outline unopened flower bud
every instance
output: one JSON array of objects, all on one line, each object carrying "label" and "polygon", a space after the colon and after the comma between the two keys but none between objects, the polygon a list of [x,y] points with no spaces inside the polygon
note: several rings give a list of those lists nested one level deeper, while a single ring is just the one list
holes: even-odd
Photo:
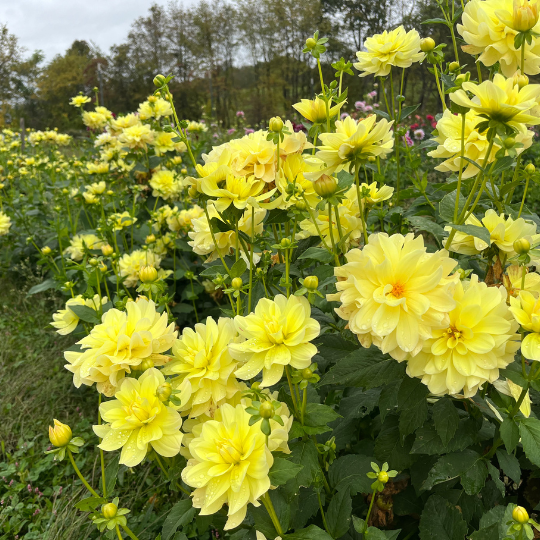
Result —
[{"label": "unopened flower bud", "polygon": [[147,100],[149,103],[153,103],[157,102],[157,97],[153,95],[152,95],[148,97]]},{"label": "unopened flower bud", "polygon": [[69,194],[69,190],[65,188],[62,190],[62,193],[66,195],[67,194]]},{"label": "unopened flower bud", "polygon": [[336,190],[337,186],[336,179],[328,175],[324,174],[320,178],[315,181],[313,185],[315,192],[322,197],[328,197],[334,194]]},{"label": "unopened flower bud", "polygon": [[149,244],[154,243],[156,240],[156,238],[154,234],[151,234],[146,237],[146,243]]},{"label": "unopened flower bud", "polygon": [[301,373],[303,378],[303,379],[308,380],[313,376],[313,374],[312,370],[308,368],[304,368]]},{"label": "unopened flower bud", "polygon": [[186,168],[182,168],[180,172],[182,173],[180,174],[185,174],[183,175],[187,174],[187,170]]},{"label": "unopened flower bud", "polygon": [[537,23],[539,18],[538,7],[536,3],[525,1],[523,2],[515,3],[513,13],[513,29],[519,32],[526,32],[532,29]]},{"label": "unopened flower bud", "polygon": [[515,138],[511,137],[507,137],[504,141],[503,143],[505,148],[508,149],[512,148],[515,144],[516,142]]},{"label": "unopened flower bud", "polygon": [[240,290],[242,287],[243,283],[242,278],[238,277],[234,278],[233,278],[231,283],[231,287],[236,290]]},{"label": "unopened flower bud", "polygon": [[96,258],[92,258],[88,260],[88,264],[91,266],[96,267],[99,263],[99,262]]},{"label": "unopened flower bud", "polygon": [[71,428],[67,425],[62,423],[55,419],[54,420],[54,428],[51,426],[49,426],[49,437],[50,441],[54,446],[59,447],[67,446],[71,440],[72,436],[72,432]]},{"label": "unopened flower bud", "polygon": [[317,289],[319,282],[318,277],[316,276],[309,276],[304,279],[303,285],[307,288],[310,289]]},{"label": "unopened flower bud", "polygon": [[435,47],[436,45],[434,39],[430,37],[428,37],[420,40],[420,49],[424,52],[428,52],[432,51]]},{"label": "unopened flower bud", "polygon": [[103,273],[107,272],[107,265],[103,262],[101,262],[98,268]]},{"label": "unopened flower bud", "polygon": [[526,238],[522,238],[515,241],[514,240],[513,246],[514,250],[517,254],[522,255],[528,253],[531,247],[530,243]]},{"label": "unopened flower bud", "polygon": [[297,200],[295,204],[296,209],[300,211],[304,211],[307,210],[307,205],[305,201],[303,200]]},{"label": "unopened flower bud", "polygon": [[186,279],[193,280],[195,276],[193,272],[189,271],[188,271],[184,274],[186,278]]},{"label": "unopened flower bud", "polygon": [[141,371],[145,371],[154,367],[154,363],[152,359],[148,358],[144,360],[143,360],[141,364],[140,365],[140,369]]},{"label": "unopened flower bud", "polygon": [[196,186],[193,185],[189,187],[188,193],[189,197],[193,198],[197,197],[198,193]]},{"label": "unopened flower bud", "polygon": [[139,276],[140,280],[144,283],[152,283],[156,281],[158,277],[158,273],[155,267],[149,265],[141,268],[139,272]]},{"label": "unopened flower bud", "polygon": [[269,124],[269,130],[273,132],[281,132],[284,126],[283,121],[280,117],[277,116],[270,119]]},{"label": "unopened flower bud", "polygon": [[449,71],[450,73],[454,73],[460,69],[460,65],[458,62],[454,61],[449,64]]},{"label": "unopened flower bud", "polygon": [[117,507],[113,502],[103,505],[102,510],[103,517],[107,519],[113,519],[117,514],[118,507],[117,509]]},{"label": "unopened flower bud", "polygon": [[529,516],[525,508],[524,508],[520,506],[517,506],[513,509],[512,514],[512,518],[516,521],[521,524],[526,524],[529,520]]},{"label": "unopened flower bud", "polygon": [[157,396],[160,401],[164,402],[168,400],[172,392],[172,386],[170,383],[166,382],[158,386],[156,393]]},{"label": "unopened flower bud", "polygon": [[305,43],[306,47],[310,49],[313,49],[316,45],[317,43],[315,39],[313,38],[308,38]]},{"label": "unopened flower bud", "polygon": [[291,247],[292,243],[290,239],[288,238],[282,238],[281,242],[280,243],[280,248],[283,249],[288,249]]},{"label": "unopened flower bud", "polygon": [[520,89],[521,89],[529,84],[529,79],[526,74],[522,74],[517,77],[517,84],[519,88]]},{"label": "unopened flower bud", "polygon": [[153,82],[156,87],[159,88],[163,87],[166,83],[166,79],[164,75],[159,74],[154,77]]},{"label": "unopened flower bud", "polygon": [[531,175],[535,173],[535,167],[532,163],[528,163],[524,170],[527,174]]},{"label": "unopened flower bud", "polygon": [[378,473],[377,480],[384,484],[388,482],[389,478],[388,473],[384,471],[381,471]]},{"label": "unopened flower bud", "polygon": [[110,196],[114,195],[114,191],[110,190],[107,190],[106,194],[109,196]]},{"label": "unopened flower bud", "polygon": [[102,254],[105,256],[110,256],[114,251],[113,247],[108,244],[106,244],[101,247]]},{"label": "unopened flower bud", "polygon": [[45,245],[42,249],[41,247],[41,253],[46,256],[50,254],[52,251],[50,247],[46,246]]},{"label": "unopened flower bud", "polygon": [[259,413],[262,418],[264,418],[269,419],[273,417],[275,413],[273,405],[268,401],[266,401],[260,404]]}]

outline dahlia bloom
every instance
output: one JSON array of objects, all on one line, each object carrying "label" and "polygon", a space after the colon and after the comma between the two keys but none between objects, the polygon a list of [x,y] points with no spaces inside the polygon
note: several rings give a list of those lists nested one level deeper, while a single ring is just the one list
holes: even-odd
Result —
[{"label": "dahlia bloom", "polygon": [[272,182],[275,178],[276,173],[275,169],[276,165],[276,148],[273,142],[266,139],[267,132],[260,130],[249,134],[239,139],[232,140],[228,143],[232,156],[230,166],[232,171],[235,176],[252,176],[265,182]]},{"label": "dahlia bloom", "polygon": [[164,169],[154,172],[149,183],[150,187],[152,187],[153,191],[152,195],[155,197],[161,197],[166,200],[170,200],[177,197],[182,188],[182,184],[173,171]]},{"label": "dahlia bloom", "polygon": [[[503,277],[503,282],[509,296],[517,297],[522,289],[523,266],[515,265],[511,265],[506,268],[506,273]],[[537,299],[540,293],[540,276],[537,272],[532,272],[526,269],[524,288],[523,290],[531,292]]]},{"label": "dahlia bloom", "polygon": [[166,218],[167,224],[170,230],[176,232],[184,228],[191,228],[192,220],[200,218],[204,215],[204,210],[197,205],[195,205],[191,208],[182,210],[172,213]]},{"label": "dahlia bloom", "polygon": [[453,395],[462,394],[466,397],[472,397],[485,382],[492,383],[498,379],[499,371],[514,361],[514,354],[519,348],[520,335],[516,333],[519,326],[514,320],[506,302],[507,295],[504,288],[490,287],[480,281],[474,274],[469,282],[458,282],[454,291],[455,308],[451,310],[446,328],[434,329],[432,338],[424,342],[422,350],[415,356],[407,359],[407,372],[409,376],[420,378],[433,394],[440,395],[449,394]]},{"label": "dahlia bloom", "polygon": [[265,298],[259,300],[254,312],[245,317],[237,315],[234,320],[237,331],[246,340],[240,343],[229,343],[229,350],[233,358],[244,363],[234,374],[238,379],[250,380],[263,370],[262,387],[268,387],[277,383],[281,378],[286,364],[301,370],[310,366],[312,357],[317,353],[317,348],[309,342],[319,335],[321,325],[314,319],[310,318],[311,308],[306,298],[302,297],[277,295],[273,301]]},{"label": "dahlia bloom", "polygon": [[122,448],[120,456],[120,463],[132,468],[142,462],[148,451],[150,446],[160,455],[167,457],[173,457],[179,453],[183,435],[180,431],[182,420],[178,412],[171,408],[164,405],[157,396],[157,390],[165,381],[164,377],[159,370],[152,368],[145,371],[139,379],[128,378],[124,379],[115,395],[115,399],[101,403],[99,410],[105,424],[92,426],[94,431],[102,440],[98,447],[106,451],[113,451]]},{"label": "dahlia bloom", "polygon": [[521,352],[526,359],[540,361],[540,302],[535,295],[527,291],[520,291],[518,298],[510,297],[510,310],[521,327],[530,333],[524,339],[521,346]]},{"label": "dahlia bloom", "polygon": [[269,469],[273,464],[273,457],[265,442],[265,436],[257,424],[250,426],[249,422],[251,417],[242,405],[232,406],[225,403],[216,413],[215,418],[204,423],[199,437],[192,440],[189,445],[189,451],[192,456],[182,474],[183,482],[197,489],[193,492],[193,507],[201,509],[200,515],[210,515],[220,510],[225,502],[228,506],[228,519],[224,529],[229,530],[241,524],[246,515],[248,502],[259,507],[258,499],[270,489]]},{"label": "dahlia bloom", "polygon": [[95,111],[84,111],[82,115],[82,119],[85,126],[92,130],[102,130],[106,126],[108,121],[105,115]]},{"label": "dahlia bloom", "polygon": [[167,326],[168,318],[166,312],[160,315],[156,310],[155,302],[140,296],[136,301],[128,301],[125,312],[112,308],[103,315],[102,322],[94,327],[89,334],[78,342],[81,347],[81,352],[67,351],[63,354],[68,363],[64,366],[74,374],[74,384],[77,388],[84,384],[90,386],[95,382],[99,392],[109,396],[113,395],[124,375],[137,367],[146,359],[150,359],[157,365],[162,365],[170,359],[162,354],[171,348],[177,335],[173,323]]},{"label": "dahlia bloom", "polygon": [[161,257],[152,251],[148,250],[134,250],[131,254],[125,253],[119,261],[119,273],[121,277],[125,277],[124,284],[127,287],[132,287],[138,284],[139,278],[139,273],[142,267],[147,266],[152,266],[157,269],[159,269],[161,261]]},{"label": "dahlia bloom", "polygon": [[0,236],[2,236],[7,235],[11,226],[11,221],[10,217],[6,214],[4,212],[0,211]]},{"label": "dahlia bloom", "polygon": [[125,146],[131,149],[142,149],[146,150],[148,144],[152,144],[156,135],[149,125],[145,125],[138,123],[124,128],[119,136],[119,141]]},{"label": "dahlia bloom", "polygon": [[336,276],[343,279],[336,284],[338,293],[327,296],[328,300],[341,302],[341,306],[335,310],[342,319],[349,321],[349,328],[358,338],[363,347],[369,348],[373,344],[397,360],[403,360],[408,355],[414,356],[420,352],[425,341],[431,338],[434,330],[448,327],[448,313],[456,306],[451,294],[458,279],[458,274],[450,275],[457,262],[448,257],[445,250],[427,254],[422,236],[396,234],[389,237],[385,232],[370,235],[368,244],[361,250],[355,249],[347,253],[347,264],[333,269]]},{"label": "dahlia bloom", "polygon": [[85,104],[90,102],[91,100],[88,96],[78,95],[73,97],[70,101],[70,105],[72,105],[76,107],[81,107]]},{"label": "dahlia bloom", "polygon": [[162,117],[171,116],[173,113],[172,108],[169,102],[163,98],[152,96],[153,101],[146,101],[140,104],[138,110],[139,118],[142,120],[147,120],[153,118],[157,120],[161,119]]},{"label": "dahlia bloom", "polygon": [[118,231],[130,226],[136,222],[137,218],[132,216],[128,211],[123,211],[125,212],[111,214],[108,219],[108,222],[113,225],[113,230]]},{"label": "dahlia bloom", "polygon": [[83,259],[86,250],[99,249],[105,243],[93,234],[80,234],[75,236],[70,240],[70,245],[64,250],[64,254],[69,255],[72,260],[79,261]]},{"label": "dahlia bloom", "polygon": [[232,319],[220,318],[216,322],[212,317],[208,317],[205,323],[197,323],[193,329],[188,327],[184,329],[179,339],[175,341],[172,350],[172,360],[165,367],[162,373],[175,377],[172,382],[174,388],[180,391],[179,397],[182,404],[178,410],[191,417],[198,417],[221,405],[239,391],[240,387],[234,375],[237,364],[230,355],[227,345],[237,339],[237,333]]},{"label": "dahlia bloom", "polygon": [[413,29],[408,32],[402,26],[400,26],[391,32],[385,31],[381,34],[377,34],[366,39],[364,43],[365,52],[361,51],[356,53],[359,62],[354,64],[355,68],[362,72],[360,76],[364,77],[371,74],[375,76],[387,76],[390,72],[392,66],[403,68],[411,67],[412,63],[421,61],[424,57],[424,53],[420,52],[420,37],[417,31]]},{"label": "dahlia bloom", "polygon": [[[276,185],[282,196],[282,202],[280,208],[288,208],[304,197],[312,209],[316,207],[320,199],[314,190],[313,183],[305,177],[305,173],[312,172],[320,168],[321,163],[317,160],[300,154],[291,154],[287,159],[282,162],[281,169],[276,181]],[[288,186],[294,184],[294,193],[287,192]]]},{"label": "dahlia bloom", "polygon": [[[312,100],[303,99],[298,103],[294,104],[293,108],[299,112],[306,119],[314,124],[320,124],[326,122],[327,118],[326,111],[326,103],[321,99],[317,97]],[[329,108],[330,119],[331,118],[338,114],[343,103],[342,103]]]},{"label": "dahlia bloom", "polygon": [[73,306],[85,306],[97,311],[101,308],[100,307],[108,302],[108,297],[103,297],[100,304],[100,297],[96,294],[92,299],[84,299],[81,295],[68,299],[65,305],[65,309],[60,310],[53,314],[53,321],[51,324],[56,330],[58,334],[63,335],[69,334],[75,330],[79,322],[79,317],[69,308]]}]

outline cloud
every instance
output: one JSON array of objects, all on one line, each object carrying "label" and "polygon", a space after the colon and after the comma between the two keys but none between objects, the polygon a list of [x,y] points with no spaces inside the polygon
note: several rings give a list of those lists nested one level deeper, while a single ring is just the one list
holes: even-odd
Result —
[{"label": "cloud", "polygon": [[147,14],[152,2],[147,0],[18,0],[0,2],[0,23],[7,23],[9,30],[19,38],[20,44],[30,52],[41,49],[49,61],[55,54],[63,54],[75,39],[91,41],[107,54],[110,46],[125,41],[132,22],[139,17]]}]

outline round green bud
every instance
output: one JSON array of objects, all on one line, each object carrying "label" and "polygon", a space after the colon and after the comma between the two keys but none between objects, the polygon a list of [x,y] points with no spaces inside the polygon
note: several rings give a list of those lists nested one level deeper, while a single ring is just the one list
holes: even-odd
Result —
[{"label": "round green bud", "polygon": [[140,365],[140,369],[141,371],[145,371],[154,367],[154,361],[148,358],[144,360],[143,361]]},{"label": "round green bud", "polygon": [[268,401],[266,401],[260,404],[259,413],[262,418],[269,419],[273,417],[275,413],[273,405]]},{"label": "round green bud", "polygon": [[528,522],[529,520],[529,516],[525,508],[524,508],[520,506],[517,506],[513,509],[512,514],[512,518],[520,524],[524,524]]},{"label": "round green bud", "polygon": [[384,484],[388,482],[389,478],[388,473],[384,471],[380,471],[378,474],[377,478],[380,482]]},{"label": "round green bud", "polygon": [[62,190],[62,193],[66,195],[67,194],[69,194],[69,190],[65,188]]},{"label": "round green bud", "polygon": [[430,37],[428,37],[420,40],[420,49],[424,52],[428,52],[432,51],[435,47],[436,45],[434,39]]},{"label": "round green bud", "polygon": [[50,254],[51,254],[52,251],[50,247],[48,246],[44,246],[41,250],[42,254],[46,256]]},{"label": "round green bud", "polygon": [[157,396],[160,401],[164,402],[168,400],[172,392],[172,386],[170,383],[166,382],[160,385],[159,385],[156,391]]},{"label": "round green bud", "polygon": [[90,258],[88,262],[90,266],[96,267],[97,265],[98,267],[99,261],[95,258]]},{"label": "round green bud", "polygon": [[188,271],[183,275],[187,278],[185,279],[193,280],[195,276],[193,272],[192,271]]},{"label": "round green bud", "polygon": [[105,504],[102,508],[102,512],[103,516],[107,519],[112,519],[116,516],[118,508],[113,502]]},{"label": "round green bud", "polygon": [[326,198],[334,194],[336,190],[337,186],[336,179],[328,175],[324,174],[314,182],[313,186],[316,193],[322,197]]},{"label": "round green bud", "polygon": [[280,132],[283,128],[284,124],[282,119],[278,116],[270,119],[269,124],[269,130],[273,132]]},{"label": "round green bud", "polygon": [[139,274],[140,280],[144,283],[151,283],[155,282],[158,278],[158,273],[155,267],[149,265],[141,268]]},{"label": "round green bud", "polygon": [[280,243],[280,248],[283,249],[288,249],[291,247],[292,243],[290,239],[288,238],[282,238],[281,242]]},{"label": "round green bud", "polygon": [[303,379],[308,380],[313,376],[313,374],[312,370],[308,368],[304,368],[301,373],[303,378]]},{"label": "round green bud", "polygon": [[316,46],[317,43],[315,39],[313,38],[308,38],[305,43],[307,48],[312,49]]},{"label": "round green bud", "polygon": [[535,173],[535,167],[532,163],[528,163],[524,170],[527,174],[531,175]]},{"label": "round green bud", "polygon": [[166,83],[166,77],[160,74],[159,74],[154,77],[153,82],[156,87],[159,88],[163,87]]},{"label": "round green bud", "polygon": [[198,196],[198,191],[196,187],[197,186],[192,185],[188,190],[188,195],[192,198],[194,198]]},{"label": "round green bud", "polygon": [[233,278],[231,283],[231,287],[236,290],[240,290],[242,288],[243,284],[242,278],[238,277],[234,277],[236,278]]},{"label": "round green bud", "polygon": [[319,281],[317,276],[307,276],[304,280],[303,284],[306,288],[311,289],[317,289],[319,282]]},{"label": "round green bud", "polygon": [[450,73],[454,73],[460,69],[460,65],[458,62],[454,61],[455,62],[451,62],[449,66],[449,71]]},{"label": "round green bud", "polygon": [[505,148],[508,149],[512,148],[515,144],[516,142],[515,138],[511,137],[507,137],[504,141],[503,143]]},{"label": "round green bud", "polygon": [[530,243],[526,238],[522,238],[515,241],[514,240],[513,246],[514,250],[517,254],[522,255],[528,253],[531,247]]},{"label": "round green bud", "polygon": [[305,201],[303,200],[297,200],[295,204],[296,209],[300,211],[304,211],[307,210],[307,205]]}]

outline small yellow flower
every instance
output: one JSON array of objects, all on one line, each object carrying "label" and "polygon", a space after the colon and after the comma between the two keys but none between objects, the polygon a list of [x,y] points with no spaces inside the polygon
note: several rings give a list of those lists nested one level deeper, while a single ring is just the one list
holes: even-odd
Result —
[{"label": "small yellow flower", "polygon": [[401,26],[400,26],[391,32],[385,31],[381,34],[377,34],[365,40],[364,45],[366,52],[357,52],[358,63],[354,64],[355,68],[362,72],[360,76],[364,77],[371,74],[375,76],[387,76],[390,72],[392,66],[403,68],[410,67],[413,62],[419,62],[424,58],[424,54],[420,50],[420,37],[417,31],[413,29],[408,32]]},{"label": "small yellow flower", "polygon": [[[523,267],[516,265],[512,265],[506,268],[506,273],[503,277],[503,283],[510,296],[518,297],[520,290],[521,292],[523,273]],[[529,269],[525,269],[525,275],[524,290],[530,292],[537,298],[540,294],[540,274],[530,271]]]},{"label": "small yellow flower", "polygon": [[71,98],[70,105],[72,105],[79,108],[83,106],[85,104],[90,102],[91,100],[88,96],[78,95]]},{"label": "small yellow flower", "polygon": [[273,464],[273,457],[265,443],[265,436],[258,425],[249,425],[250,416],[241,404],[234,407],[225,403],[216,413],[215,418],[204,423],[200,435],[189,443],[189,451],[192,456],[182,474],[183,482],[197,489],[193,492],[193,507],[201,509],[200,515],[209,515],[218,512],[224,504],[228,504],[228,520],[223,529],[227,530],[237,527],[245,519],[248,503],[259,506],[258,499],[270,489],[269,469]]},{"label": "small yellow flower", "polygon": [[119,141],[124,145],[132,149],[142,149],[146,150],[148,145],[153,143],[156,134],[149,125],[137,124],[124,128],[119,137]]},{"label": "small yellow flower", "polygon": [[108,222],[113,225],[113,230],[117,231],[121,230],[126,227],[128,227],[137,222],[137,218],[132,216],[128,211],[123,211],[125,212],[111,214],[108,218]]},{"label": "small yellow flower", "polygon": [[63,447],[68,445],[72,438],[72,432],[71,428],[67,425],[62,423],[54,418],[54,428],[51,426],[49,426],[49,437],[50,441],[54,446],[59,447]]},{"label": "small yellow flower", "polygon": [[317,348],[310,342],[319,335],[321,325],[314,319],[310,318],[311,310],[309,302],[303,297],[277,295],[273,301],[265,298],[259,300],[254,312],[245,317],[235,316],[235,325],[238,332],[246,341],[239,343],[231,343],[229,347],[232,357],[244,363],[235,373],[237,378],[248,380],[263,371],[262,387],[272,386],[281,380],[285,366],[290,365],[299,370],[310,366],[312,357],[317,353]]},{"label": "small yellow flower", "polygon": [[79,261],[83,259],[84,255],[87,250],[99,249],[105,243],[93,234],[81,234],[79,235],[75,235],[71,240],[70,245],[64,251],[65,254],[69,255],[72,260]]},{"label": "small yellow flower", "polygon": [[139,379],[128,378],[124,379],[115,395],[115,399],[100,404],[100,412],[103,419],[106,424],[93,426],[94,431],[98,437],[103,439],[99,445],[102,450],[111,451],[121,448],[120,463],[129,467],[133,467],[137,465],[145,458],[150,446],[160,455],[167,457],[173,457],[179,453],[183,435],[180,431],[182,423],[180,415],[171,408],[164,405],[157,395],[157,390],[165,381],[163,374],[154,367],[145,371]]},{"label": "small yellow flower", "polygon": [[204,210],[197,205],[192,206],[194,207],[188,209],[184,209],[178,212],[171,213],[166,219],[167,224],[171,231],[175,232],[180,230],[184,228],[191,228],[192,220],[200,218],[204,215]]},{"label": "small yellow flower", "polygon": [[100,297],[96,294],[93,298],[84,300],[81,294],[68,300],[65,305],[65,309],[59,311],[53,314],[53,321],[51,324],[56,330],[58,334],[63,335],[69,334],[75,330],[79,322],[79,318],[73,310],[69,309],[73,306],[85,306],[98,311],[100,307],[108,302],[108,297],[103,297],[100,304]]},{"label": "small yellow flower", "polygon": [[104,128],[107,124],[107,118],[102,114],[98,112],[92,111],[84,111],[82,117],[83,123],[88,127],[93,130],[100,130]]},{"label": "small yellow flower", "polygon": [[527,291],[521,291],[517,298],[510,297],[510,309],[516,320],[524,330],[531,332],[524,339],[521,345],[521,351],[524,357],[530,360],[540,361],[540,301],[531,293]]},{"label": "small yellow flower", "polygon": [[6,214],[4,212],[0,211],[0,236],[2,236],[7,235],[11,226],[11,221],[10,217]]},{"label": "small yellow flower", "polygon": [[138,109],[139,117],[143,120],[147,120],[151,118],[155,118],[157,120],[161,119],[162,117],[171,116],[173,113],[170,103],[166,100],[159,97],[152,102],[146,101],[140,104]]},{"label": "small yellow flower", "polygon": [[[325,102],[317,97],[312,100],[303,99],[298,103],[294,104],[293,108],[297,110],[303,117],[314,124],[320,124],[325,123],[327,119],[326,106]],[[330,119],[340,112],[339,111],[343,103],[330,107],[329,111]]]},{"label": "small yellow flower", "polygon": [[175,172],[166,169],[162,169],[153,173],[152,177],[149,183],[153,190],[153,197],[161,197],[166,200],[175,199],[178,195],[182,188],[181,181],[176,176]]}]

